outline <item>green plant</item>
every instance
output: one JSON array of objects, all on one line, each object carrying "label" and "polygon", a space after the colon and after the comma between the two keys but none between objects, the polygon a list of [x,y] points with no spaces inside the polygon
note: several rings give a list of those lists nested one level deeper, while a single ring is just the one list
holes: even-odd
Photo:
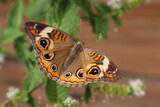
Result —
[{"label": "green plant", "polygon": [[[50,80],[43,76],[42,72],[38,68],[35,59],[33,49],[27,46],[28,42],[26,41],[26,37],[24,32],[21,28],[22,23],[24,20],[23,15],[29,19],[27,20],[39,21],[44,20],[48,24],[61,29],[71,35],[72,35],[75,40],[79,40],[73,36],[77,33],[80,22],[80,20],[85,20],[89,21],[94,33],[95,33],[98,40],[103,39],[107,37],[107,33],[109,29],[109,20],[107,19],[112,19],[117,26],[121,25],[121,21],[119,18],[120,15],[122,15],[135,7],[145,0],[127,0],[123,2],[120,2],[120,7],[116,8],[108,5],[102,2],[97,2],[90,0],[28,0],[28,4],[24,6],[23,0],[18,0],[13,6],[9,13],[8,18],[8,26],[1,32],[0,37],[0,43],[8,43],[13,42],[15,51],[18,59],[24,63],[27,69],[27,74],[22,83],[23,89],[16,93],[10,99],[7,103],[13,106],[17,106],[20,102],[27,102],[33,107],[37,106],[36,102],[32,96],[32,92],[33,92],[41,86],[45,85],[45,90],[48,100],[56,104],[50,107],[69,107],[67,104],[68,103],[72,105],[71,107],[75,107],[77,104],[77,102],[69,102],[65,103],[64,101],[69,95],[69,88],[58,84],[55,82]],[[95,84],[90,84],[86,86],[86,91],[84,95],[85,100],[87,103],[91,95],[98,91],[100,92],[122,96],[134,95],[134,88],[129,85],[107,85],[100,83]],[[8,50],[1,46],[0,49],[0,53],[5,54],[9,54]],[[142,84],[140,89],[144,90],[144,85]],[[7,106],[6,103],[0,106],[1,107]],[[79,14],[80,11],[83,14]]]}]

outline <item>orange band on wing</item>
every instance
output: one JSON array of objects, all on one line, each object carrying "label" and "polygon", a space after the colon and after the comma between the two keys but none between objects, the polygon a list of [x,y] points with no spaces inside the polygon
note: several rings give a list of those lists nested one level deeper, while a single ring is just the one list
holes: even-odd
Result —
[{"label": "orange band on wing", "polygon": [[62,75],[60,78],[60,79],[65,81],[68,82],[84,82],[84,79],[82,78],[80,79],[75,76],[74,75],[69,78],[67,78]]},{"label": "orange band on wing", "polygon": [[60,34],[60,32],[58,30],[54,36],[54,38],[58,39]]},{"label": "orange band on wing", "polygon": [[114,78],[118,75],[114,74],[105,74],[105,76],[110,78]]},{"label": "orange band on wing", "polygon": [[92,75],[86,74],[86,78],[95,79],[99,77],[99,75]]},{"label": "orange band on wing", "polygon": [[96,53],[96,51],[92,51],[89,55],[90,56],[94,56]]},{"label": "orange band on wing", "polygon": [[93,59],[96,61],[98,61],[101,57],[103,55],[99,54]]},{"label": "orange band on wing", "polygon": [[29,31],[34,35],[37,35],[38,31],[39,30],[32,28],[34,27],[29,27]]},{"label": "orange band on wing", "polygon": [[62,41],[64,42],[67,37],[66,33],[65,35],[64,33],[61,38]]},{"label": "orange band on wing", "polygon": [[44,60],[43,56],[40,56],[41,61],[43,64],[43,68],[44,66],[47,70],[47,72],[52,73],[50,74],[54,77],[59,77],[58,71],[54,72],[53,69],[52,71],[50,66],[52,65],[47,62],[49,61]]}]

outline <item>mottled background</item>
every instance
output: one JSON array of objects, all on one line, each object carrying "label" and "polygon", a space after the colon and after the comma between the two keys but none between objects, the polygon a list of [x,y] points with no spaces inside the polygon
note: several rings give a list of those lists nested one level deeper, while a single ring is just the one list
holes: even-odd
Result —
[{"label": "mottled background", "polygon": [[[99,41],[95,40],[95,37],[88,22],[81,22],[81,26],[78,34],[82,41],[84,41],[87,47],[91,47],[97,49],[105,54],[116,63],[122,72],[123,76],[119,83],[127,83],[131,79],[135,79],[140,78],[145,82],[146,86],[146,96],[141,98],[133,97],[123,97],[125,98],[117,97],[108,97],[104,95],[98,95],[88,104],[87,105],[82,102],[79,106],[98,107],[96,106],[103,107],[160,107],[160,0],[149,0],[147,2],[129,12],[122,17],[121,17],[123,24],[122,26],[118,27],[111,23],[110,24],[111,26],[109,31],[109,35],[107,39]],[[6,100],[6,93],[11,85],[15,87],[21,88],[21,84],[23,79],[26,74],[24,65],[16,59],[13,48],[12,43],[10,44],[0,44],[4,46],[8,49],[11,50],[12,54],[5,57],[5,62],[0,65],[0,104]],[[5,3],[0,5],[0,32],[7,26],[7,13],[10,9],[11,5],[17,0],[9,0]],[[44,94],[44,89],[40,88],[34,93],[33,93],[41,107],[44,107],[48,103],[46,98]],[[84,89],[78,89],[73,88],[71,93],[75,98],[79,99],[84,91]],[[19,106],[22,107],[29,107],[25,102]]]}]

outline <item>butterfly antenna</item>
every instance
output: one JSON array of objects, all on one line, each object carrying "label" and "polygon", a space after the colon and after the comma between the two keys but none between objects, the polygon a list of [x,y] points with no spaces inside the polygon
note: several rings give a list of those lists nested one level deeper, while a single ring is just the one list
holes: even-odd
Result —
[{"label": "butterfly antenna", "polygon": [[83,41],[84,40],[82,32],[83,32],[83,23],[81,18],[80,20],[80,32],[79,32],[81,39],[80,37],[80,41]]}]

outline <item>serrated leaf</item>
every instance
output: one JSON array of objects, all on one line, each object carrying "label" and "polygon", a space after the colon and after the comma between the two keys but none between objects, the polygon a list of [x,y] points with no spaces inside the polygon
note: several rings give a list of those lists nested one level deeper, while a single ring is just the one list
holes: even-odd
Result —
[{"label": "serrated leaf", "polygon": [[45,88],[46,94],[46,95],[49,101],[50,100],[52,102],[58,102],[66,99],[69,95],[69,88],[65,86],[59,84],[54,81],[53,81],[49,79],[47,79],[47,83]]},{"label": "serrated leaf", "polygon": [[119,26],[123,24],[122,23],[119,17],[117,16],[112,16],[112,20],[113,20],[115,24]]},{"label": "serrated leaf", "polygon": [[109,25],[108,20],[99,16],[97,16],[93,18],[90,23],[91,23],[92,29],[93,27],[93,32],[96,33],[97,36],[95,37],[99,40],[107,37],[107,33],[109,29]]},{"label": "serrated leaf", "polygon": [[49,9],[47,12],[46,18],[47,20],[47,24],[54,24],[52,23],[56,24],[55,23],[59,26],[60,22],[59,12],[58,8],[59,10],[59,4],[57,3],[53,3],[55,4],[51,7]]},{"label": "serrated leaf", "polygon": [[0,53],[5,54],[9,54],[10,52],[4,48],[2,47],[0,47]]},{"label": "serrated leaf", "polygon": [[74,3],[80,8],[87,17],[92,17],[93,16],[93,12],[91,8],[91,2],[88,0],[72,0],[73,2]]},{"label": "serrated leaf", "polygon": [[31,54],[32,53],[28,50],[30,49],[27,49],[27,41],[25,40],[25,36],[22,36],[18,38],[14,41],[14,48],[16,51],[16,53],[18,57],[21,61],[25,61],[28,60]]},{"label": "serrated leaf", "polygon": [[52,6],[51,5],[47,12],[46,18],[47,20],[47,24],[53,25],[55,23],[59,26],[61,22],[61,18],[62,20],[64,13],[65,15],[66,10],[70,3],[68,0],[60,0],[58,1],[53,3]]},{"label": "serrated leaf", "polygon": [[0,35],[0,42],[2,43],[6,43],[11,42],[17,38],[24,35],[24,33],[20,30],[18,28],[8,27],[10,28],[6,28]]},{"label": "serrated leaf", "polygon": [[111,12],[111,10],[106,4],[101,2],[98,2],[94,4],[95,9],[96,7],[97,12],[98,12],[103,15],[107,14]]},{"label": "serrated leaf", "polygon": [[41,20],[46,14],[49,7],[52,1],[53,0],[37,0],[33,2],[32,2],[26,6],[28,7],[25,8],[25,12],[24,10],[26,16],[31,19],[37,21]]},{"label": "serrated leaf", "polygon": [[19,94],[18,92],[14,98],[16,99],[11,99],[14,101],[14,105],[18,105],[20,102],[24,102],[28,101],[28,94],[27,96],[28,92],[25,90],[20,91]]},{"label": "serrated leaf", "polygon": [[91,96],[91,91],[89,83],[88,86],[87,84],[85,88],[84,99],[87,104]]},{"label": "serrated leaf", "polygon": [[28,104],[32,107],[37,107],[37,105],[35,99],[32,97],[33,96],[29,94],[28,97],[29,98],[27,102],[28,102]]},{"label": "serrated leaf", "polygon": [[23,88],[29,92],[33,90],[36,85],[36,83],[40,82],[40,80],[42,80],[44,76],[41,71],[40,71],[38,67],[34,67],[36,68],[33,68],[31,72],[29,72],[23,81]]},{"label": "serrated leaf", "polygon": [[13,6],[9,14],[8,19],[8,26],[10,27],[14,27],[18,28],[20,25],[22,21],[22,13],[23,9],[22,4],[22,0],[18,0]]},{"label": "serrated leaf", "polygon": [[16,54],[19,60],[23,61],[26,67],[28,72],[31,72],[33,68],[34,70],[35,66],[37,66],[36,62],[35,61],[35,53],[32,48],[32,46],[30,50],[27,46],[27,44],[28,44],[26,40],[25,41],[25,36],[22,36],[18,38],[14,41],[14,48],[16,52]]},{"label": "serrated leaf", "polygon": [[77,32],[80,22],[80,17],[78,13],[78,7],[75,6],[77,5],[72,5],[64,15],[61,22],[60,29],[61,29],[71,35],[73,35]]}]

